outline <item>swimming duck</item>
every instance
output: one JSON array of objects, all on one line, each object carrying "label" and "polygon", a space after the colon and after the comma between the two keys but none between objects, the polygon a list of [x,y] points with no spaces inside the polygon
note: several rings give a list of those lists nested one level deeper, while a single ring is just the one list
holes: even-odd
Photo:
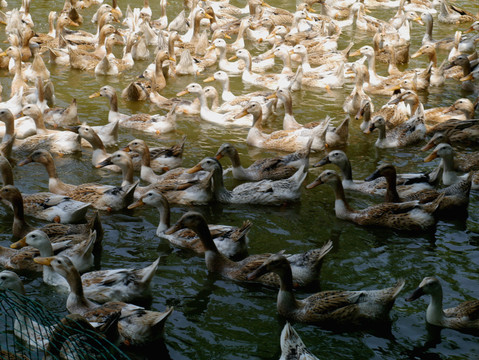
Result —
[{"label": "swimming duck", "polygon": [[[68,197],[47,192],[40,192],[31,194],[22,194],[24,213],[29,216],[52,222],[69,223],[75,223],[84,222],[86,214],[91,204],[74,200]],[[13,180],[13,174],[11,166],[8,160],[4,157],[0,155],[0,170],[3,182],[3,186],[10,185],[14,185]]]},{"label": "swimming duck", "polygon": [[54,127],[54,128],[58,127],[73,126],[79,124],[77,102],[75,98],[73,98],[70,104],[65,108],[56,107],[43,110],[44,122]]},{"label": "swimming duck", "polygon": [[440,11],[438,15],[438,21],[443,23],[452,24],[456,24],[468,22],[473,22],[477,20],[476,16],[469,12],[464,10],[458,6],[449,4],[446,0],[440,0]]},{"label": "swimming duck", "polygon": [[[444,185],[448,186],[459,182],[464,179],[468,178],[469,174],[459,175],[458,176],[457,171],[467,172],[479,170],[479,166],[477,152],[464,157],[464,161],[462,162],[457,161],[454,156],[454,151],[451,145],[444,143],[440,143],[424,160],[424,162],[429,162],[440,156],[443,171],[442,176],[442,181]],[[476,189],[477,187],[473,181],[472,189]]]},{"label": "swimming duck", "polygon": [[386,120],[381,116],[376,116],[372,119],[368,130],[364,133],[369,133],[376,129],[379,131],[379,136],[375,144],[376,147],[381,148],[387,148],[404,147],[424,139],[426,134],[426,127],[424,123],[424,115],[416,113],[417,114],[406,122],[386,132]]},{"label": "swimming duck", "polygon": [[[202,215],[196,212],[190,211],[183,215],[171,228],[166,231],[167,235],[174,233],[179,230],[187,228],[193,230],[199,237],[205,248],[205,261],[207,269],[211,272],[219,273],[223,276],[236,281],[247,281],[248,274],[260,266],[272,254],[262,254],[252,255],[240,261],[236,262],[229,259],[224,255],[219,252],[208,229],[206,221]],[[320,271],[324,256],[332,249],[332,242],[328,241],[322,248],[314,249],[302,254],[288,255],[291,260],[293,271],[292,280],[297,287],[317,286]],[[280,280],[275,274],[265,275],[254,280],[257,282],[277,287],[280,285]]]},{"label": "swimming duck", "polygon": [[443,309],[443,293],[441,284],[436,277],[432,276],[423,279],[416,290],[405,300],[409,302],[413,301],[424,295],[430,295],[431,299],[426,311],[426,321],[431,324],[441,327],[449,328],[464,332],[477,334],[479,329],[479,323],[478,319],[479,309],[479,300],[471,300],[463,302],[452,308]]},{"label": "swimming duck", "polygon": [[[81,278],[85,296],[89,299],[98,303],[104,303],[108,301],[120,301],[132,303],[140,302],[151,297],[151,281],[156,272],[160,258],[159,258],[150,265],[141,269],[120,269],[93,271],[83,274]],[[19,241],[10,246],[16,249],[22,248],[28,245],[40,250],[40,257],[47,257],[54,256],[52,245],[46,234],[39,230],[35,230]],[[86,272],[85,263],[80,259],[85,257],[82,253],[92,249],[83,249],[81,243],[74,247],[69,247],[56,255],[67,256],[79,272]],[[68,282],[49,266],[43,266],[43,279],[45,283],[59,287],[63,290],[70,290]],[[94,264],[92,262],[89,268]]]},{"label": "swimming duck", "polygon": [[[167,239],[173,245],[184,249],[188,249],[200,254],[205,252],[205,248],[197,235],[188,230],[183,229],[168,235],[164,232],[170,228],[170,206],[167,200],[159,191],[151,190],[141,196],[139,200],[128,207],[130,209],[145,205],[149,205],[158,209],[160,216],[160,220],[156,232],[156,236]],[[231,259],[242,259],[248,255],[247,244],[247,235],[252,226],[251,221],[245,221],[241,227],[225,225],[220,225],[208,224],[209,230],[213,237],[213,240],[220,253]]]},{"label": "swimming duck", "polygon": [[[354,87],[351,93],[345,100],[343,104],[343,110],[350,115],[355,116],[359,111],[364,100],[365,101],[369,101],[369,105],[373,103],[369,95],[364,92],[363,83],[365,82],[366,72],[367,71],[364,66],[353,64],[352,69],[355,73],[356,82]],[[363,126],[361,123],[361,130],[365,131],[365,127],[363,130]],[[374,107],[370,110],[374,111]]]},{"label": "swimming duck", "polygon": [[130,115],[120,113],[118,110],[118,98],[115,89],[108,85],[104,85],[99,91],[94,93],[89,96],[89,98],[93,98],[101,96],[107,97],[109,101],[109,105],[108,122],[114,122],[118,120],[121,121],[126,119],[130,117]]},{"label": "swimming duck", "polygon": [[296,359],[309,360],[320,360],[315,356],[308,350],[296,331],[287,321],[281,333],[280,343],[281,345],[281,355],[280,360]]},{"label": "swimming duck", "polygon": [[263,132],[261,127],[262,111],[261,105],[255,101],[251,101],[247,107],[241,113],[235,116],[243,116],[243,114],[253,114],[253,125],[248,132],[247,141],[248,145],[262,148],[293,152],[305,148],[312,137],[314,139],[310,149],[318,151],[324,149],[326,141],[326,135],[329,123],[329,119],[327,119],[317,126],[311,129],[303,128],[295,130],[281,130],[268,134]]},{"label": "swimming duck", "polygon": [[[93,150],[91,164],[95,167],[104,160],[110,156],[107,152],[105,147],[102,141],[98,135],[93,128],[84,123],[83,125],[70,127],[68,129],[79,134],[82,138],[89,142]],[[103,168],[120,173],[121,169],[115,166],[109,166]]]},{"label": "swimming duck", "polygon": [[[238,180],[255,181],[268,179],[269,180],[278,180],[288,178],[291,176],[302,166],[309,167],[309,162],[310,146],[307,146],[303,149],[288,155],[282,157],[268,158],[257,160],[247,168],[243,168],[241,165],[240,158],[238,152],[234,146],[228,143],[223,143],[214,157],[218,160],[225,156],[229,157],[232,163],[233,170],[232,171],[233,177]],[[312,138],[310,142],[312,143]]]},{"label": "swimming duck", "polygon": [[218,125],[227,126],[250,126],[251,120],[243,118],[239,118],[235,119],[235,113],[231,113],[221,114],[216,112],[209,109],[205,95],[203,89],[199,84],[195,83],[191,83],[182,91],[176,94],[178,96],[182,96],[190,93],[194,95],[199,98],[201,106],[200,111],[200,116],[202,120],[213,123]]},{"label": "swimming duck", "polygon": [[403,191],[399,195],[396,185],[396,170],[394,166],[390,164],[385,164],[378,167],[375,172],[366,178],[366,181],[374,180],[381,177],[385,177],[387,184],[387,189],[385,198],[385,202],[396,202],[411,201],[418,200],[422,203],[427,203],[433,201],[443,193],[446,195],[439,205],[438,211],[442,214],[448,213],[450,214],[459,213],[463,214],[469,203],[469,195],[471,187],[472,176],[448,187],[440,190],[430,189],[424,189],[417,191]]},{"label": "swimming duck", "polygon": [[322,184],[329,184],[333,189],[336,197],[335,208],[336,216],[341,219],[351,221],[359,225],[388,227],[396,230],[417,231],[424,231],[434,226],[436,221],[433,215],[445,195],[440,196],[433,202],[425,204],[420,204],[416,201],[401,203],[386,203],[375,205],[359,210],[353,210],[346,201],[343,187],[340,179],[334,170],[324,170],[313,182],[305,187],[311,189]]},{"label": "swimming duck", "polygon": [[275,181],[269,180],[263,180],[259,182],[253,182],[241,184],[230,191],[224,188],[223,181],[223,172],[221,164],[214,158],[206,158],[188,171],[188,173],[193,173],[202,170],[213,172],[213,190],[217,201],[224,203],[235,203],[265,205],[278,205],[287,202],[299,200],[301,184],[307,176],[307,172],[303,164],[290,178]]},{"label": "swimming duck", "polygon": [[[61,251],[61,256],[68,256],[81,273],[91,270],[93,268],[94,262],[93,250],[97,242],[96,237],[96,232],[93,231],[89,234],[85,234],[85,236],[77,234],[72,234],[56,238],[55,242],[67,242],[67,247]],[[47,234],[41,230],[33,230],[20,240],[10,245],[11,249],[19,249],[30,246],[40,251],[40,256],[53,256],[54,252],[52,244]],[[44,269],[44,282],[51,284],[50,280],[52,279],[52,272]]]},{"label": "swimming duck", "polygon": [[428,133],[434,135],[422,149],[424,151],[428,150],[440,143],[445,142],[454,145],[468,146],[478,144],[479,140],[479,120],[475,119],[471,120],[460,120],[452,119],[436,125],[428,129]]},{"label": "swimming duck", "polygon": [[[23,199],[22,195],[18,189],[10,184],[0,189],[0,198],[10,203],[14,213],[12,228],[12,233],[15,238],[21,238],[34,229],[31,225],[27,223],[24,216]],[[53,238],[57,236],[68,234],[89,234],[91,229],[97,230],[98,233],[102,233],[101,224],[97,214],[96,214],[84,224],[66,224],[52,223],[44,225],[41,230],[47,233],[49,237]],[[98,235],[98,240],[99,242],[102,236]]]},{"label": "swimming duck", "polygon": [[330,327],[339,327],[343,328],[360,327],[388,320],[388,315],[396,298],[405,284],[404,280],[400,280],[394,287],[377,290],[349,291],[334,290],[319,292],[301,300],[296,299],[293,292],[293,280],[290,263],[282,254],[273,254],[260,266],[248,275],[248,279],[253,280],[272,272],[279,276],[281,284],[277,299],[277,309],[279,314],[288,320],[298,322]]},{"label": "swimming duck", "polygon": [[39,257],[35,260],[38,264],[50,266],[67,280],[71,290],[68,298],[66,307],[70,313],[77,313],[84,316],[90,322],[96,322],[101,323],[105,321],[105,317],[112,314],[114,312],[121,311],[121,317],[118,323],[118,328],[121,342],[133,346],[153,343],[159,339],[162,335],[166,319],[172,312],[174,308],[168,308],[163,312],[147,310],[138,306],[122,302],[108,302],[102,305],[96,304],[87,299],[84,294],[80,275],[69,259],[66,257],[57,256],[53,257]]},{"label": "swimming duck", "polygon": [[[346,154],[340,150],[332,151],[321,160],[312,166],[316,167],[323,166],[327,164],[334,164],[339,167],[342,179],[342,185],[344,189],[357,191],[368,194],[385,195],[386,183],[381,179],[377,179],[374,181],[353,180],[352,175],[352,169],[351,164]],[[400,192],[405,190],[412,191],[418,191],[423,189],[430,188],[430,186],[427,182],[427,176],[420,174],[403,174],[398,176],[397,184],[402,186],[407,180],[414,179],[417,184],[413,184],[398,188]]]},{"label": "swimming duck", "polygon": [[[161,192],[165,195],[170,203],[190,205],[193,204],[206,204],[212,200],[211,181],[212,173],[202,172],[196,175],[191,175],[183,168],[176,168],[165,173],[158,177],[158,181],[145,187],[137,187],[133,196],[137,199],[150,190],[155,190]],[[126,186],[136,184],[133,180],[133,164],[131,159],[125,151],[116,151],[112,156],[102,162],[99,166],[114,164],[121,168],[123,179],[122,186]]]},{"label": "swimming duck", "polygon": [[43,164],[49,176],[49,190],[54,193],[71,197],[73,199],[90,203],[95,208],[100,210],[117,211],[123,209],[132,201],[134,192],[138,184],[122,186],[114,186],[94,183],[78,185],[67,184],[61,181],[58,177],[53,159],[51,155],[48,151],[40,149],[33,152],[18,165],[22,166],[32,162],[37,162]]}]

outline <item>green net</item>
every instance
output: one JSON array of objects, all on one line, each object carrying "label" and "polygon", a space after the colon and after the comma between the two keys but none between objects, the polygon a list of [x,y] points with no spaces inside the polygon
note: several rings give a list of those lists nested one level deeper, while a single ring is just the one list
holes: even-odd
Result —
[{"label": "green net", "polygon": [[69,315],[63,318],[50,312],[42,305],[18,293],[9,290],[0,292],[0,359],[16,360],[21,359],[96,359],[129,360],[128,356],[107,339],[117,337],[117,323],[120,313],[112,314],[111,318],[99,329],[94,329],[81,315]]}]

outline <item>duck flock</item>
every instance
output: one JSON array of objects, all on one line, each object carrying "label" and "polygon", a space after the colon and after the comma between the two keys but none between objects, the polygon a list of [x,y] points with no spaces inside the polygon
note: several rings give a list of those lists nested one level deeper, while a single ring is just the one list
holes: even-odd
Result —
[{"label": "duck flock", "polygon": [[[479,98],[479,6],[473,2],[456,3],[449,0],[308,0],[278,7],[260,0],[235,1],[186,1],[182,4],[140,1],[106,3],[101,0],[51,2],[48,10],[36,0],[1,1],[5,43],[1,53],[0,164],[3,183],[1,190],[4,240],[0,249],[0,289],[26,295],[35,291],[38,301],[59,314],[79,314],[97,330],[110,321],[119,330],[104,336],[138,358],[159,358],[157,345],[164,340],[161,358],[222,358],[316,359],[291,324],[308,334],[308,347],[322,351],[319,358],[421,358],[441,342],[441,327],[444,345],[437,350],[453,356],[447,341],[476,342],[479,334],[479,300],[472,299],[477,292],[478,250],[474,227],[479,177],[479,120],[475,119]],[[50,349],[54,329],[17,309],[16,318],[28,326],[14,328],[14,335],[32,349]],[[423,346],[395,343],[393,332],[408,333],[400,318],[410,315],[417,339],[427,335],[437,334]],[[363,242],[355,251],[343,244],[356,238]],[[387,338],[394,350],[382,349],[376,339]],[[458,354],[478,355],[477,349],[467,347]],[[426,294],[430,305],[413,302]],[[357,179],[358,167],[369,174]],[[460,277],[462,284],[443,281]],[[322,335],[330,342],[315,342]]]}]

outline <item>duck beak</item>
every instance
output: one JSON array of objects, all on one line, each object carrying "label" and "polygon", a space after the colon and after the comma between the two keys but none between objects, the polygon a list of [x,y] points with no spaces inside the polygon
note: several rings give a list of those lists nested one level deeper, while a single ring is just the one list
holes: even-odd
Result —
[{"label": "duck beak", "polygon": [[216,47],[214,44],[210,46],[206,49],[207,51],[211,50],[216,49]]},{"label": "duck beak", "polygon": [[133,209],[144,205],[143,199],[141,197],[137,202],[130,204],[127,208],[129,209]]},{"label": "duck beak", "polygon": [[177,93],[176,96],[180,97],[185,95],[190,93],[189,92],[186,88],[185,90],[182,91]]},{"label": "duck beak", "polygon": [[463,34],[466,34],[471,32],[475,30],[474,29],[471,25],[471,27],[464,31]]},{"label": "duck beak", "polygon": [[177,223],[165,231],[166,236],[167,235],[170,235],[184,228],[178,223]]},{"label": "duck beak", "polygon": [[350,57],[360,56],[361,54],[360,50],[357,50],[349,54],[349,58]]},{"label": "duck beak", "polygon": [[70,131],[75,132],[73,133],[78,133],[80,126],[66,126],[65,128]]},{"label": "duck beak", "polygon": [[323,184],[323,181],[322,181],[320,176],[318,176],[313,182],[305,186],[307,190],[308,189],[312,189],[317,186]]},{"label": "duck beak", "polygon": [[365,130],[364,131],[365,134],[369,134],[375,129],[375,125],[374,124],[370,124],[370,126]]},{"label": "duck beak", "polygon": [[420,56],[421,54],[422,56],[422,50],[420,49],[412,55],[411,54],[411,58],[416,58]]},{"label": "duck beak", "polygon": [[407,302],[411,302],[419,298],[423,295],[425,295],[423,288],[417,288],[406,300]]},{"label": "duck beak", "polygon": [[10,248],[15,249],[19,249],[24,247],[28,245],[26,242],[26,237],[23,237],[22,239],[10,245]]},{"label": "duck beak", "polygon": [[239,58],[235,55],[232,56],[227,60],[232,61],[237,59]]},{"label": "duck beak", "polygon": [[429,162],[437,158],[437,156],[438,156],[436,151],[434,151],[424,159],[424,162]]},{"label": "duck beak", "polygon": [[220,152],[218,152],[215,156],[216,159],[219,160],[225,156]]},{"label": "duck beak", "polygon": [[32,162],[33,162],[32,158],[30,157],[25,158],[24,160],[17,164],[19,166],[23,166]]},{"label": "duck beak", "polygon": [[424,22],[422,20],[420,16],[417,17],[412,20],[414,21],[420,24],[420,25],[424,25]]},{"label": "duck beak", "polygon": [[474,79],[473,74],[474,73],[471,73],[466,76],[461,78],[460,80],[461,82],[473,80]]},{"label": "duck beak", "polygon": [[265,98],[267,99],[276,99],[277,97],[277,95],[275,91],[274,93],[273,93],[270,95]]},{"label": "duck beak", "polygon": [[373,174],[369,175],[365,180],[366,181],[372,181],[376,179],[381,176],[378,170],[376,170]]},{"label": "duck beak", "polygon": [[204,169],[202,168],[201,164],[198,164],[186,171],[188,174],[192,174]]},{"label": "duck beak", "polygon": [[101,168],[106,166],[111,165],[113,164],[111,160],[111,157],[108,158],[99,163],[94,167],[99,168]]},{"label": "duck beak", "polygon": [[211,82],[215,80],[214,76],[211,76],[207,78],[202,81],[206,83],[208,82]]},{"label": "duck beak", "polygon": [[210,15],[206,13],[205,14],[205,18],[209,19],[213,19],[214,18]]},{"label": "duck beak", "polygon": [[255,270],[247,275],[247,279],[248,281],[252,281],[267,273],[268,271],[267,267],[263,265],[262,265]]},{"label": "duck beak", "polygon": [[271,54],[270,54],[263,59],[267,60],[265,59],[270,59],[275,58],[275,54],[273,53]]},{"label": "duck beak", "polygon": [[424,146],[421,148],[421,151],[426,151],[432,148],[432,146],[433,148],[435,144],[431,141],[432,142],[429,142]]},{"label": "duck beak", "polygon": [[52,261],[54,260],[54,257],[36,257],[32,260],[34,260],[34,262],[38,263],[38,264],[50,266]]},{"label": "duck beak", "polygon": [[131,150],[128,144],[127,146],[122,149],[122,151],[126,152],[130,152]]},{"label": "duck beak", "polygon": [[248,112],[245,108],[243,111],[235,116],[234,115],[234,119],[238,119],[243,117],[249,114],[248,113]]},{"label": "duck beak", "polygon": [[394,100],[389,101],[389,104],[397,104],[402,101],[402,98],[399,96],[393,99]]},{"label": "duck beak", "polygon": [[92,94],[88,97],[91,98],[99,97],[101,96],[100,92],[96,92]]},{"label": "duck beak", "polygon": [[312,166],[314,167],[318,167],[323,166],[327,164],[329,164],[332,162],[330,161],[328,156],[325,157],[321,160]]}]

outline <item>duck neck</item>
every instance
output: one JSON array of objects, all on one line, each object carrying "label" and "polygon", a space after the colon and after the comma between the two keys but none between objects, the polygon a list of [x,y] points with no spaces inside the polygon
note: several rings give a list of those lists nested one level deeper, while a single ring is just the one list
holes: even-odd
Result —
[{"label": "duck neck", "polygon": [[435,68],[437,68],[437,53],[435,49],[435,47],[432,51],[428,52],[429,62],[430,64],[432,61],[434,69]]},{"label": "duck neck", "polygon": [[387,184],[387,188],[385,200],[387,202],[392,202],[397,203],[401,202],[401,200],[397,191],[396,180],[396,174],[387,174],[385,176]]},{"label": "duck neck", "polygon": [[4,143],[8,141],[14,136],[15,130],[14,120],[13,116],[10,116],[4,121],[5,125],[5,134],[4,134],[2,142]]},{"label": "duck neck", "polygon": [[122,178],[123,176],[122,186],[128,186],[133,184],[134,182],[134,173],[133,164],[130,158],[128,157],[127,161],[123,162],[119,165],[122,171]]},{"label": "duck neck", "polygon": [[302,61],[302,65],[304,73],[305,72],[307,72],[311,71],[311,65],[310,65],[307,52],[304,52],[301,57]]},{"label": "duck neck", "polygon": [[353,211],[349,205],[346,199],[344,189],[340,180],[338,178],[338,181],[335,181],[332,185],[335,195],[335,212],[337,217],[341,219],[349,218],[350,213],[354,212]]},{"label": "duck neck", "polygon": [[432,34],[433,28],[433,21],[428,19],[425,24],[425,33],[423,37],[422,42],[424,44],[433,42]]},{"label": "duck neck", "polygon": [[91,144],[94,151],[97,150],[101,150],[102,154],[106,154],[106,149],[101,139],[98,135],[97,133],[92,131],[91,134],[91,135],[87,141]]},{"label": "duck neck", "polygon": [[21,195],[15,197],[11,202],[13,209],[14,215],[14,219],[12,228],[14,237],[18,238],[29,232],[29,230],[31,227],[26,221],[24,215],[24,210],[23,199]]},{"label": "duck neck", "polygon": [[227,78],[222,81],[221,80],[222,90],[222,100],[225,101],[229,101],[226,99],[230,99],[230,100],[235,98],[235,96],[230,90],[229,78],[227,76]]},{"label": "duck neck", "polygon": [[236,169],[240,168],[243,169],[240,159],[238,151],[235,149],[232,153],[228,154],[229,157],[232,163],[233,168]]},{"label": "duck neck", "polygon": [[148,148],[145,143],[145,147],[143,150],[141,154],[141,165],[147,167],[151,167],[151,157],[150,152]]},{"label": "duck neck", "polygon": [[34,113],[32,119],[34,120],[37,132],[37,134],[42,135],[44,135],[48,134],[48,131],[44,124],[43,115],[41,112],[42,111],[35,111],[35,115]]},{"label": "duck neck", "polygon": [[159,226],[158,224],[157,231],[156,230],[157,236],[158,236],[162,235],[170,226],[170,208],[167,200],[163,198],[162,199],[161,204],[157,207],[160,217]]},{"label": "duck neck", "polygon": [[9,185],[13,185],[14,183],[12,167],[7,159],[1,155],[0,156],[0,170],[2,178],[3,184],[3,186]]},{"label": "duck neck", "polygon": [[222,170],[221,168],[217,168],[213,170],[212,183],[212,187],[215,194],[216,199],[221,201],[222,200],[226,202],[228,202],[228,200],[231,196],[230,192],[224,187],[223,177]]},{"label": "duck neck", "polygon": [[77,269],[73,267],[68,273],[66,279],[70,287],[70,293],[67,300],[67,307],[70,312],[75,312],[82,313],[88,311],[95,305],[85,298],[84,293],[80,275]]},{"label": "duck neck", "polygon": [[[283,68],[281,72],[281,74],[291,74],[293,73],[291,65],[291,57],[288,52],[282,57],[283,63]],[[303,70],[304,72],[304,69]]]},{"label": "duck neck", "polygon": [[278,274],[280,278],[280,289],[278,293],[277,300],[277,308],[279,313],[286,315],[290,313],[298,308],[298,304],[293,292],[293,280],[291,268],[288,264],[288,267],[284,266]]},{"label": "duck neck", "polygon": [[113,93],[113,94],[109,96],[110,110],[112,112],[118,113],[118,98],[116,93]]},{"label": "duck neck", "polygon": [[443,321],[444,317],[443,306],[443,296],[442,289],[438,289],[440,290],[431,295],[431,299],[426,312],[426,318],[428,322],[437,325],[441,325]]}]

